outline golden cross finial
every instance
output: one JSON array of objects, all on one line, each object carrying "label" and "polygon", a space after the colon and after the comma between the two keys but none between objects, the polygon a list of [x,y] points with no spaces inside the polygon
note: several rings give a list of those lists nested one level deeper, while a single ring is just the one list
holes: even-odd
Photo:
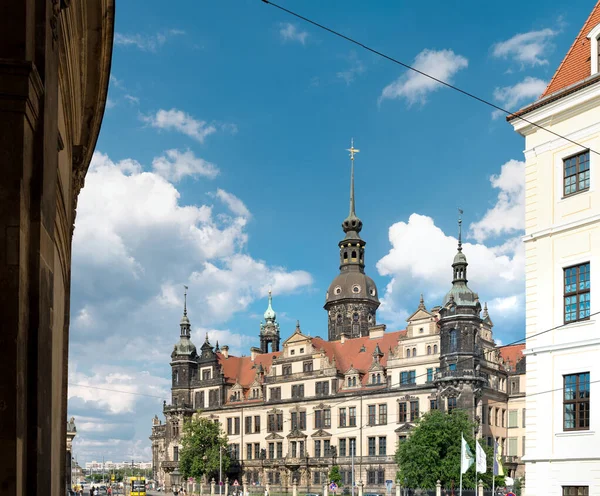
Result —
[{"label": "golden cross finial", "polygon": [[354,155],[355,153],[359,153],[360,151],[359,149],[355,149],[354,146],[353,137],[351,140],[351,148],[346,150],[350,152],[350,157],[353,162],[354,159]]}]

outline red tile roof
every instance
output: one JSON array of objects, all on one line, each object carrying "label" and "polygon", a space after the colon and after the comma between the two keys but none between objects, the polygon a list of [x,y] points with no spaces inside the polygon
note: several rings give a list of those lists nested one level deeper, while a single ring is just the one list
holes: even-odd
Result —
[{"label": "red tile roof", "polygon": [[[377,343],[383,355],[380,361],[382,365],[386,365],[390,346],[393,350],[397,345],[400,338],[406,335],[406,330],[401,331],[387,332],[380,338],[371,339],[367,337],[356,338],[347,340],[343,343],[336,341],[330,342],[317,337],[312,338],[312,344],[317,349],[322,349],[331,361],[334,357],[338,371],[345,372],[352,366],[362,372],[366,372],[371,366],[373,359],[373,354]],[[230,355],[226,359],[220,351],[217,356],[226,380],[230,384],[234,384],[237,380],[245,389],[254,381],[257,367],[261,364],[267,374],[273,364],[273,359],[280,356],[282,352],[275,352],[256,355],[253,362],[250,356],[238,357]],[[364,345],[365,351],[360,351]]]},{"label": "red tile roof", "polygon": [[[405,329],[403,331],[387,332],[380,338],[371,339],[368,337],[349,339],[344,342],[338,341],[329,342],[320,338],[313,338],[312,343],[315,348],[324,350],[330,361],[335,359],[337,369],[344,373],[352,367],[362,372],[366,372],[370,367],[373,361],[373,353],[377,344],[383,354],[380,362],[383,366],[387,365],[388,352],[390,348],[394,349],[398,344],[399,338],[406,335]],[[364,345],[364,351],[360,351]]]},{"label": "red tile roof", "polygon": [[237,380],[242,386],[247,387],[254,381],[257,369],[259,364],[263,366],[265,373],[269,372],[274,358],[280,356],[282,352],[275,352],[264,354],[257,354],[253,362],[250,356],[238,357],[230,355],[226,359],[222,353],[217,353],[218,360],[224,374],[225,378],[228,383],[234,384]]},{"label": "red tile roof", "polygon": [[587,20],[554,75],[540,99],[565,88],[583,80],[591,75],[591,67],[590,58],[591,54],[590,41],[587,36],[594,26],[600,23],[600,0],[596,4]]},{"label": "red tile roof", "polygon": [[505,363],[506,368],[510,368],[510,369],[515,371],[516,365],[523,356],[523,351],[525,348],[525,343],[510,345],[499,348],[501,356]]}]

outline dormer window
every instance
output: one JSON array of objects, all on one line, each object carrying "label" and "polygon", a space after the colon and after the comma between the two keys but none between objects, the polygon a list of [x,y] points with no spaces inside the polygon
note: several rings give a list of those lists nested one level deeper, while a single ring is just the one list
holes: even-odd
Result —
[{"label": "dormer window", "polygon": [[591,30],[587,37],[590,41],[590,46],[591,76],[599,72],[600,72],[600,23]]}]

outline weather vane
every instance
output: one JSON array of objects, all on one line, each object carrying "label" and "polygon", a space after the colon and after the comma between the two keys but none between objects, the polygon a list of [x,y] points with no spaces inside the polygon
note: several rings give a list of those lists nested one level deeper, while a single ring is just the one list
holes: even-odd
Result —
[{"label": "weather vane", "polygon": [[361,151],[358,149],[354,148],[354,142],[352,137],[351,142],[351,148],[346,150],[350,152],[350,157],[353,162],[354,159],[354,155],[355,153],[359,153]]}]

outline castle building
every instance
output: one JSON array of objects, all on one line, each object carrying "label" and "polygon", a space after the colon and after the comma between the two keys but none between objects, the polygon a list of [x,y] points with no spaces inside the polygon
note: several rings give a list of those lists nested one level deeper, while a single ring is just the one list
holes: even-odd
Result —
[{"label": "castle building", "polygon": [[172,380],[172,404],[163,404],[164,423],[155,415],[151,431],[154,479],[167,488],[179,481],[178,461],[184,420],[198,414],[219,423],[228,439],[232,461],[228,478],[289,491],[295,479],[305,492],[321,492],[331,466],[338,465],[346,488],[354,481],[367,492],[383,493],[386,479],[395,481],[397,469],[394,459],[397,443],[406,440],[420,415],[434,408],[448,412],[463,408],[477,423],[477,436],[490,445],[497,439],[511,463],[508,476],[521,476],[522,468],[508,421],[514,419],[516,409],[523,408],[524,364],[521,344],[503,349],[495,346],[492,330],[493,324],[485,304],[483,310],[478,295],[467,286],[467,259],[462,246],[460,230],[457,251],[449,273],[450,289],[441,304],[428,309],[422,296],[405,329],[391,332],[375,320],[379,302],[376,284],[365,272],[365,241],[359,236],[364,224],[355,214],[354,187],[354,155],[358,150],[351,148],[350,213],[341,226],[346,236],[339,242],[340,260],[339,272],[326,293],[328,340],[308,335],[297,322],[295,330],[280,344],[280,328],[270,292],[260,332],[260,347],[252,347],[249,356],[233,356],[227,346],[212,346],[207,335],[198,353],[190,338],[190,323],[185,302],[179,340],[171,354]]},{"label": "castle building", "polygon": [[600,285],[600,219],[599,214],[600,194],[595,169],[600,163],[600,1],[596,3],[545,90],[538,100],[509,116],[508,120],[525,141],[525,181],[526,333],[526,354],[529,367],[527,374],[528,389],[525,457],[528,494],[569,495],[585,496],[600,494],[600,431],[600,409],[598,405],[600,370],[600,323],[597,317],[598,305],[593,293]]}]

